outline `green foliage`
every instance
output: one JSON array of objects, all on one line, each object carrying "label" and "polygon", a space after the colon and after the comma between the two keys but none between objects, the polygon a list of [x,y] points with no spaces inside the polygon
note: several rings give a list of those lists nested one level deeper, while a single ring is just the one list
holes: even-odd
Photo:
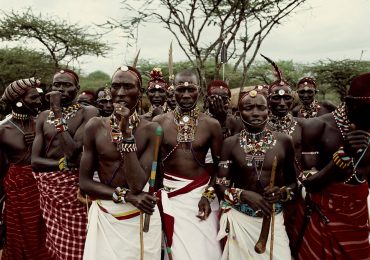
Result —
[{"label": "green foliage", "polygon": [[91,55],[104,56],[109,49],[109,48],[106,44],[101,42],[101,35],[88,33],[88,28],[79,26],[75,24],[69,24],[67,21],[61,20],[55,17],[44,17],[40,14],[36,16],[29,7],[27,11],[20,13],[13,11],[9,13],[3,12],[0,21],[0,39],[4,41],[18,41],[22,40],[27,43],[31,40],[35,40],[42,45],[49,54],[54,63],[54,67],[57,69],[62,61],[68,64],[70,61],[75,60],[84,55]]},{"label": "green foliage", "polygon": [[109,85],[111,80],[109,75],[101,71],[95,71],[86,76],[80,76],[80,82],[81,90],[97,90],[98,88],[106,86],[107,84]]},{"label": "green foliage", "polygon": [[326,85],[327,89],[331,89],[335,91],[341,100],[343,100],[347,93],[352,78],[362,73],[370,71],[370,61],[349,60],[349,59],[337,61],[330,60],[320,61],[310,66],[310,70],[321,85]]},{"label": "green foliage", "polygon": [[52,77],[55,71],[53,64],[53,62],[50,57],[42,53],[21,48],[5,48],[0,50],[0,94],[2,94],[6,86],[12,82],[19,79],[33,77],[40,78],[42,83],[48,86],[52,82]]}]

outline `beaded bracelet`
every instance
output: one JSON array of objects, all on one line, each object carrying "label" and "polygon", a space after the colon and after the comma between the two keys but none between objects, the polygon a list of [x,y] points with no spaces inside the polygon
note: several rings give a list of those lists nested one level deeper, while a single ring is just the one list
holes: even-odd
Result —
[{"label": "beaded bracelet", "polygon": [[63,158],[59,159],[59,164],[58,162],[59,170],[61,171],[68,170],[68,166],[66,157],[61,157]]},{"label": "beaded bracelet", "polygon": [[130,189],[125,188],[117,187],[114,192],[113,191],[112,198],[113,202],[117,203],[121,203],[125,204],[126,202],[126,200],[125,199],[129,190]]},{"label": "beaded bracelet", "polygon": [[65,119],[63,118],[57,118],[55,119],[54,120],[54,125],[57,131],[57,133],[59,133],[64,132],[68,130],[68,126]]},{"label": "beaded bracelet", "polygon": [[346,169],[347,168],[351,165],[352,159],[351,157],[347,156],[345,152],[344,151],[343,147],[340,147],[333,155],[333,161],[336,166],[342,169]]},{"label": "beaded bracelet", "polygon": [[243,191],[242,189],[236,188],[229,188],[224,191],[224,200],[229,203],[229,204],[234,205],[240,204],[241,200],[241,194]]},{"label": "beaded bracelet", "polygon": [[281,199],[280,200],[281,202],[285,202],[293,199],[293,197],[294,193],[292,191],[290,187],[288,187],[284,186],[280,188],[280,192],[283,194],[285,194],[285,196],[282,195]]},{"label": "beaded bracelet", "polygon": [[207,187],[203,193],[202,192],[202,197],[205,197],[209,202],[210,203],[214,200],[216,196],[215,193],[215,189],[212,187]]}]

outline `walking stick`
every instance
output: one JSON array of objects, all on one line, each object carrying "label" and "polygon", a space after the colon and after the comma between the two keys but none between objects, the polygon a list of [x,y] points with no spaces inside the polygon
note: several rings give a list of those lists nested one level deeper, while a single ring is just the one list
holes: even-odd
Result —
[{"label": "walking stick", "polygon": [[[273,205],[272,217],[269,216],[263,216],[263,219],[261,231],[259,238],[254,248],[257,253],[260,254],[264,253],[266,249],[266,245],[269,233],[271,218],[274,220],[274,207]],[[273,187],[275,180],[276,169],[277,163],[277,157],[275,156],[273,161],[271,174],[269,186],[271,188]]]},{"label": "walking stick", "polygon": [[[156,176],[157,166],[157,162],[159,149],[161,136],[162,132],[162,129],[159,125],[156,130],[156,137],[152,164],[150,177],[149,182],[149,194],[153,195],[154,193],[154,188]],[[145,214],[144,226],[143,230],[144,232],[148,232],[149,230],[150,216],[149,214]]]},{"label": "walking stick", "polygon": [[143,231],[143,214],[141,210],[140,215],[140,260],[144,260],[144,248]]}]

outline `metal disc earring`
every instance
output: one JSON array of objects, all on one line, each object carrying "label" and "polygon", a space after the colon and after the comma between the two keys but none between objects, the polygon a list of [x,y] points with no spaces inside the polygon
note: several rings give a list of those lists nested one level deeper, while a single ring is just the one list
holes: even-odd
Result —
[{"label": "metal disc earring", "polygon": [[18,101],[16,104],[16,106],[20,108],[21,107],[24,105],[22,103]]}]

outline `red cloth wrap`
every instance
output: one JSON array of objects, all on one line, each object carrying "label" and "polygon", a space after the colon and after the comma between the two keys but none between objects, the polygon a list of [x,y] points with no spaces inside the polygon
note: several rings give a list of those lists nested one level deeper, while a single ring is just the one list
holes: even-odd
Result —
[{"label": "red cloth wrap", "polygon": [[77,200],[77,192],[79,185],[78,183],[79,171],[77,170],[34,173],[40,193],[40,204],[45,221],[47,230],[46,245],[49,251],[55,259],[66,259],[71,260],[78,259],[82,259],[86,235],[87,217],[86,206]]},{"label": "red cloth wrap", "polygon": [[327,225],[320,221],[319,215],[314,210],[311,216],[310,222],[307,227],[299,253],[298,259],[357,259],[370,259],[370,254],[369,235],[367,197],[369,192],[367,182],[360,185],[351,185],[340,183],[331,185],[322,192],[311,194],[311,199],[321,210],[324,215],[331,221]]},{"label": "red cloth wrap", "polygon": [[23,166],[11,165],[4,179],[4,189],[6,198],[5,202],[4,219],[6,226],[6,241],[2,259],[12,259],[16,260],[21,259],[33,259],[37,260],[41,259],[51,259],[45,246],[45,240],[46,236],[45,229],[45,224],[42,217],[39,200],[39,193],[37,188],[36,181],[33,176],[31,165]]}]

